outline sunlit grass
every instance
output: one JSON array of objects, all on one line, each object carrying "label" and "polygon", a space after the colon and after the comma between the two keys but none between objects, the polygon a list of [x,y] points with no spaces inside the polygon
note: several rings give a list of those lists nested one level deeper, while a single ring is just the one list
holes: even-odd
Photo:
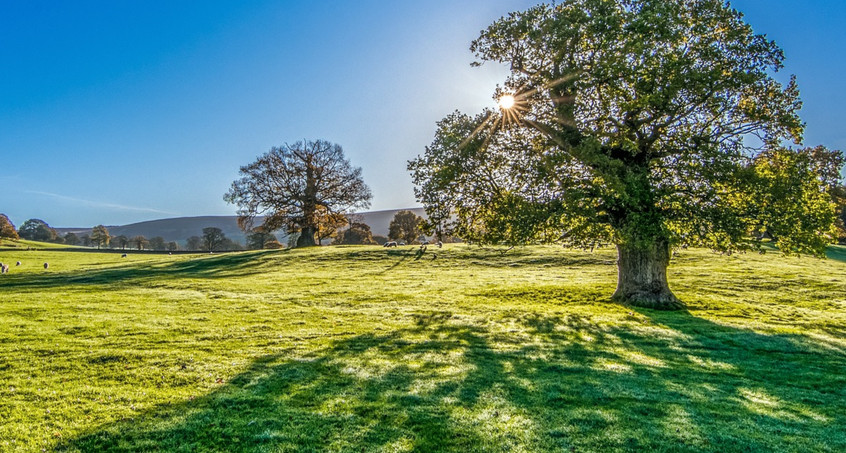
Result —
[{"label": "sunlit grass", "polygon": [[840,261],[752,254],[725,256],[699,250],[683,252],[670,267],[671,286],[690,310],[668,314],[611,304],[616,274],[612,249],[589,253],[537,246],[505,252],[452,245],[419,254],[416,248],[340,247],[214,255],[132,255],[10,249],[0,251],[0,262],[23,262],[0,280],[0,451],[540,451],[843,451],[846,447],[846,264]]}]

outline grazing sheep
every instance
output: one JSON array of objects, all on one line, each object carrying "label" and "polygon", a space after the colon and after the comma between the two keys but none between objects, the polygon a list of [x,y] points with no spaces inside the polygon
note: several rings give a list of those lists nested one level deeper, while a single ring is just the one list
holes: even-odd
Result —
[{"label": "grazing sheep", "polygon": [[20,266],[22,264],[21,261],[17,261],[16,264],[16,266]]},{"label": "grazing sheep", "polygon": [[46,261],[43,266],[45,270],[48,269],[49,265]]},{"label": "grazing sheep", "polygon": [[8,266],[2,263],[0,263],[0,274],[4,274],[8,272]]},{"label": "grazing sheep", "polygon": [[126,252],[125,254],[124,252],[121,256],[121,258],[126,258],[127,256]]},{"label": "grazing sheep", "polygon": [[391,242],[387,242],[382,246],[385,247],[396,247],[398,246],[397,242],[393,241],[389,241]]},{"label": "grazing sheep", "polygon": [[440,241],[439,240],[436,244],[438,248],[442,248],[443,247],[443,243]]}]

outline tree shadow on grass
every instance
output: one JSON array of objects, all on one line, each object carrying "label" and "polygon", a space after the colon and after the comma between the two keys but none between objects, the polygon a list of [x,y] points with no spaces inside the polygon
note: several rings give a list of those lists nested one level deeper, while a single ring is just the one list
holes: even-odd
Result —
[{"label": "tree shadow on grass", "polygon": [[215,391],[194,400],[152,408],[135,419],[101,426],[57,446],[62,451],[425,451],[842,451],[846,446],[843,377],[828,376],[845,366],[843,355],[817,348],[803,337],[764,335],[724,326],[683,313],[658,313],[645,310],[631,313],[631,325],[601,325],[577,314],[562,317],[527,314],[511,320],[524,329],[500,329],[494,324],[474,325],[444,312],[419,314],[414,326],[385,335],[365,334],[339,341],[305,358],[265,355]]},{"label": "tree shadow on grass", "polygon": [[185,259],[169,263],[163,262],[120,263],[119,267],[111,267],[104,269],[76,269],[71,272],[58,271],[54,269],[42,272],[11,274],[0,279],[0,288],[20,289],[29,288],[37,289],[62,287],[72,285],[95,285],[117,283],[125,281],[158,281],[169,278],[215,278],[245,276],[263,273],[267,270],[257,264],[257,260],[269,252],[263,251],[213,255],[205,255],[190,259]]}]

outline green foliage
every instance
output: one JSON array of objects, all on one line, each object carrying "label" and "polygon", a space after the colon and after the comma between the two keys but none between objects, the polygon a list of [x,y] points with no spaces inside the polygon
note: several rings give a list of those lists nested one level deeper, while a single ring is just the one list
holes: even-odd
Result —
[{"label": "green foliage", "polygon": [[421,227],[423,223],[423,218],[408,210],[403,210],[396,213],[389,225],[389,231],[388,238],[392,240],[399,240],[404,241],[409,244],[415,243],[423,233]]},{"label": "green foliage", "polygon": [[55,242],[58,237],[56,230],[52,228],[44,221],[39,219],[27,219],[20,227],[18,231],[19,236],[24,239],[43,242]]},{"label": "green foliage", "polygon": [[[431,260],[431,250],[418,258],[417,248],[335,247],[207,255],[163,255],[50,252],[9,249],[0,251],[0,262],[24,264],[0,278],[0,415],[0,451],[20,451],[463,451],[810,451],[846,451],[846,359],[846,322],[844,262],[754,254],[717,255],[704,250],[683,250],[671,268],[675,291],[688,302],[689,311],[669,313],[627,308],[610,302],[605,295],[613,288],[615,253],[608,248],[589,253],[549,247],[516,248],[509,253],[448,244]],[[846,248],[832,248],[832,257],[846,258]]]},{"label": "green foliage", "polygon": [[334,244],[363,245],[373,245],[377,244],[373,237],[370,226],[362,222],[353,222],[348,229],[342,231],[333,243]]},{"label": "green foliage", "polygon": [[72,246],[74,246],[79,245],[81,241],[78,236],[74,233],[73,232],[69,232],[64,235],[63,239],[65,244]]},{"label": "green foliage", "polygon": [[[801,105],[794,80],[782,87],[770,74],[782,67],[782,50],[742,21],[742,15],[719,1],[642,0],[636,1],[574,0],[555,5],[543,5],[504,17],[482,32],[471,48],[479,59],[509,64],[513,70],[502,91],[516,94],[515,108],[471,117],[456,112],[439,123],[436,138],[424,155],[409,163],[419,198],[434,218],[444,220],[456,214],[453,230],[474,241],[514,244],[542,241],[563,241],[575,246],[592,247],[602,243],[635,244],[666,238],[672,243],[700,243],[726,251],[746,246],[749,231],[768,221],[777,211],[813,211],[818,223],[829,217],[828,204],[819,200],[800,207],[806,198],[787,199],[763,208],[747,206],[770,188],[769,198],[778,197],[779,189],[755,174],[754,163],[763,155],[791,152],[776,146],[782,139],[800,140],[803,126],[796,113]],[[827,230],[824,225],[794,224],[795,228],[778,236],[788,248],[821,252]],[[809,189],[824,174],[837,174],[843,163],[838,151],[835,157],[814,170],[790,180]],[[761,136],[764,146],[753,150],[749,135]],[[737,207],[737,197],[748,203]]]},{"label": "green foliage", "polygon": [[[696,244],[727,252],[759,246],[749,238],[753,231],[768,229],[784,251],[821,253],[831,239],[832,205],[829,191],[817,191],[829,179],[838,179],[843,160],[840,151],[784,149],[785,140],[800,143],[804,126],[797,114],[802,105],[794,78],[783,86],[772,75],[784,65],[782,51],[763,35],[755,34],[740,13],[721,0],[572,0],[509,14],[489,26],[470,47],[479,60],[508,64],[512,72],[496,95],[512,94],[516,105],[472,117],[456,112],[439,121],[435,139],[422,156],[408,163],[419,200],[425,205],[430,222],[473,242],[503,244],[555,242],[586,249],[613,242],[632,262],[620,259],[620,298],[642,292],[661,301],[674,302],[662,273],[664,250],[675,244]],[[780,156],[772,170],[763,163],[770,156]],[[638,274],[640,258],[652,271]]]}]

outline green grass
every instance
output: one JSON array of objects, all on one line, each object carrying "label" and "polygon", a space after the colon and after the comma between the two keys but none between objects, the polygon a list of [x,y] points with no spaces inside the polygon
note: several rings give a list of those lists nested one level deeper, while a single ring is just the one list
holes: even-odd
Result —
[{"label": "green grass", "polygon": [[13,240],[9,239],[0,239],[0,250],[9,249],[17,249],[21,250],[34,249],[76,249],[74,248],[88,249],[88,247],[80,247],[70,246],[63,244],[50,243],[26,240],[22,239]]},{"label": "green grass", "polygon": [[[690,310],[670,313],[628,308],[608,301],[617,277],[612,249],[590,253],[532,246],[503,254],[462,245],[418,254],[414,248],[344,247],[218,255],[132,255],[13,249],[0,250],[0,262],[23,262],[0,278],[0,451],[603,451],[846,451],[846,266],[842,261],[752,254],[725,256],[699,250],[685,251],[670,266],[671,287]],[[834,259],[846,253],[833,249]]]}]

